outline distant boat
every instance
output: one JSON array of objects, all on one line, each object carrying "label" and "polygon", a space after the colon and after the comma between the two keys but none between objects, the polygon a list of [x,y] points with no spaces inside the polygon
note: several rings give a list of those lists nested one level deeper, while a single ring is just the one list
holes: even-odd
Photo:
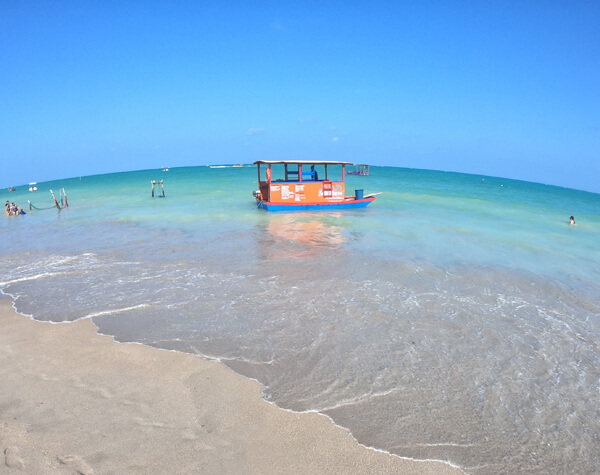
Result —
[{"label": "distant boat", "polygon": [[30,183],[29,184],[29,191],[32,192],[37,191],[37,184],[36,182],[32,182]]},{"label": "distant boat", "polygon": [[16,188],[11,186],[11,187],[8,188],[8,192],[11,192],[16,191]]},{"label": "distant boat", "polygon": [[347,173],[347,174],[363,176],[368,176],[370,173],[370,165],[364,164],[357,164],[354,171],[350,170]]},{"label": "distant boat", "polygon": [[162,168],[162,171],[169,171],[169,168]]}]

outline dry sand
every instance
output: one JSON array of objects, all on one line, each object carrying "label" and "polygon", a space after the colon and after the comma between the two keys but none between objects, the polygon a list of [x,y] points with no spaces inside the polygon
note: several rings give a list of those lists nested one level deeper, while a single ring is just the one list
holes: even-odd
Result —
[{"label": "dry sand", "polygon": [[420,462],[403,459],[363,447],[345,430],[335,426],[328,418],[314,413],[298,414],[280,409],[260,399],[261,385],[236,374],[223,365],[191,355],[159,350],[137,344],[119,344],[109,337],[99,335],[90,320],[64,324],[37,322],[15,313],[8,298],[0,298],[0,473],[59,474],[373,474],[397,473],[416,474],[461,474],[460,470],[440,462]]}]

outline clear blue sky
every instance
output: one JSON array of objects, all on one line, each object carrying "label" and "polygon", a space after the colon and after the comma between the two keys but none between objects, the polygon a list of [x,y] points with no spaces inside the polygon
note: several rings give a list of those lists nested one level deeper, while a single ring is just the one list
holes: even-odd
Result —
[{"label": "clear blue sky", "polygon": [[596,1],[349,1],[345,2],[277,1],[50,1],[4,0],[0,6],[0,187],[47,180],[129,170],[222,163],[249,163],[258,159],[342,159],[361,163],[465,172],[520,179],[600,192],[600,3]]}]

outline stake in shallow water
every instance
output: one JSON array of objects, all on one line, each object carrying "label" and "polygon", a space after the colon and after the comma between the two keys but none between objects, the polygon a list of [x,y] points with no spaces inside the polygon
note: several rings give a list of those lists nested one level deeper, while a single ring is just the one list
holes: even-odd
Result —
[{"label": "stake in shallow water", "polygon": [[[151,196],[154,197],[155,197],[155,185],[161,184],[162,193],[162,196],[164,199],[165,195],[164,184],[163,180],[157,181],[152,180],[151,182],[152,186],[152,191]],[[157,195],[160,197],[161,197],[161,195]]]},{"label": "stake in shallow water", "polygon": [[30,211],[34,209],[37,210],[44,210],[51,209],[55,207],[61,210],[61,205],[64,207],[68,207],[68,202],[66,193],[63,187],[60,191],[60,205],[54,194],[53,190],[50,190],[54,203],[54,206],[47,207],[43,208],[39,208],[33,205],[29,199],[28,201]]}]

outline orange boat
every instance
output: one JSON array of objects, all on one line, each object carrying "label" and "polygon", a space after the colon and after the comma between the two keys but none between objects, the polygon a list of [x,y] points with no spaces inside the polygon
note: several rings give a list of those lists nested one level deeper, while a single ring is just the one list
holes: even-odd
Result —
[{"label": "orange boat", "polygon": [[375,194],[363,195],[363,190],[355,190],[354,196],[345,196],[345,167],[354,165],[350,162],[334,161],[272,160],[262,160],[254,162],[258,171],[259,189],[253,192],[258,207],[270,211],[285,211],[315,209],[339,209],[364,207],[376,200]]}]

